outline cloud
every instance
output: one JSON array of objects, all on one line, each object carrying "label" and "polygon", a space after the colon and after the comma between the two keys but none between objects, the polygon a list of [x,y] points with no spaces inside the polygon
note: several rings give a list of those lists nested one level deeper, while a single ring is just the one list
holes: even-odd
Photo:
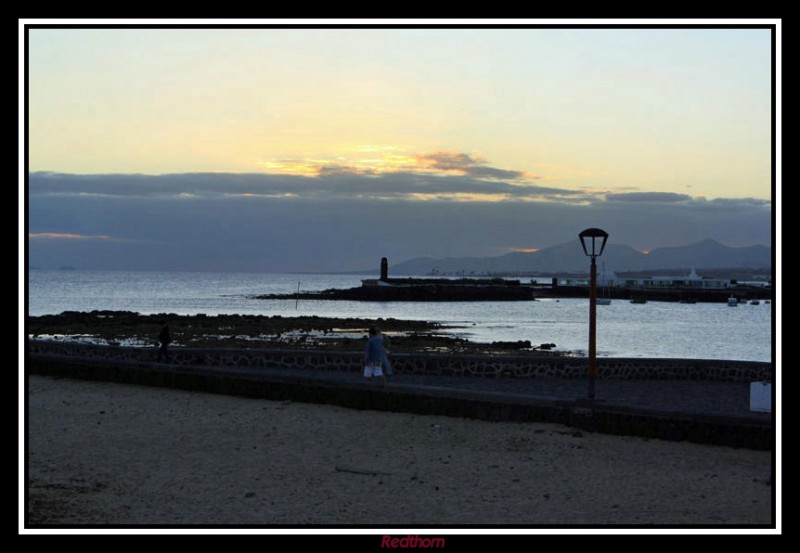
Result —
[{"label": "cloud", "polygon": [[454,152],[440,151],[438,152],[416,156],[419,161],[429,163],[432,167],[443,170],[463,170],[475,165],[485,163],[485,160],[473,158],[468,154]]},{"label": "cloud", "polygon": [[690,207],[702,209],[723,210],[736,210],[752,208],[759,209],[771,208],[772,204],[769,200],[754,198],[717,198],[710,200],[700,197],[694,199]]},{"label": "cloud", "polygon": [[440,151],[423,154],[408,154],[396,148],[376,148],[372,147],[360,149],[332,159],[287,158],[262,160],[259,164],[268,173],[275,175],[290,175],[310,177],[322,177],[334,174],[369,175],[380,175],[410,173],[435,176],[463,176],[486,180],[532,181],[541,178],[519,171],[490,167],[485,160],[465,153],[449,151]]},{"label": "cloud", "polygon": [[[510,202],[595,206],[647,210],[657,206],[672,206],[702,211],[735,211],[745,209],[770,210],[771,201],[751,198],[708,199],[670,192],[626,192],[616,193],[570,189],[540,185],[528,180],[485,179],[465,174],[431,174],[409,171],[384,173],[360,172],[355,168],[336,166],[327,168],[315,176],[272,174],[206,173],[181,173],[160,175],[120,174],[96,175],[81,175],[39,172],[29,174],[29,197],[58,196],[149,198],[155,200],[180,200],[186,202],[237,197],[243,199],[269,198],[286,201],[330,201],[339,200],[359,202],[372,200],[393,201],[426,201],[467,203]],[[431,158],[442,167],[471,167],[476,161],[468,156],[439,156]]]},{"label": "cloud", "polygon": [[273,172],[259,173],[182,173],[155,175],[129,174],[78,175],[49,172],[36,172],[29,175],[29,195],[81,195],[197,199],[229,196],[310,199],[395,199],[451,201],[500,201],[504,200],[539,201],[566,198],[586,202],[586,192],[535,185],[536,177],[520,172],[491,167],[483,160],[464,153],[442,151],[419,155],[405,155],[394,151],[384,152],[364,152],[362,158],[353,160],[284,160],[263,163]]},{"label": "cloud", "polygon": [[358,176],[375,175],[375,171],[363,170],[353,167],[335,165],[333,166],[325,166],[318,168],[318,175],[322,177],[338,175]]},{"label": "cloud", "polygon": [[105,235],[86,235],[71,233],[43,232],[38,233],[28,233],[28,239],[46,239],[69,240],[110,240],[112,237]]},{"label": "cloud", "polygon": [[[79,268],[112,269],[242,271],[336,271],[374,268],[384,255],[394,263],[421,256],[446,257],[496,255],[514,249],[540,248],[576,239],[581,229],[598,226],[609,232],[611,242],[642,249],[685,244],[711,237],[732,247],[771,243],[771,210],[746,204],[737,210],[733,203],[691,202],[706,206],[702,209],[687,209],[683,202],[599,202],[583,205],[510,201],[486,202],[416,201],[405,198],[386,199],[339,197],[284,198],[199,195],[189,201],[178,197],[32,194],[28,200],[30,265],[40,267],[74,266]],[[35,238],[47,235],[108,236],[115,240],[51,239]]]},{"label": "cloud", "polygon": [[500,179],[514,179],[529,178],[534,179],[539,177],[527,176],[524,172],[501,169],[485,166],[485,160],[473,157],[468,154],[453,152],[441,151],[427,154],[415,156],[420,168],[448,172],[453,172],[477,178]]},{"label": "cloud", "polygon": [[493,168],[481,159],[468,154],[442,151],[416,156],[367,152],[362,160],[309,161],[302,171],[267,173],[181,173],[157,175],[128,174],[82,175],[41,172],[28,174],[28,221],[30,265],[42,267],[72,266],[99,269],[208,270],[276,272],[357,270],[374,267],[381,257],[388,256],[395,262],[426,255],[435,257],[486,256],[515,250],[525,251],[574,240],[581,228],[603,227],[615,242],[646,251],[660,246],[681,245],[709,238],[734,246],[772,243],[771,202],[752,198],[709,199],[670,192],[579,190],[542,185],[541,181],[520,172]]},{"label": "cloud", "polygon": [[[316,176],[272,174],[198,173],[155,175],[78,175],[51,173],[30,173],[29,178],[29,194],[33,196],[42,195],[82,195],[166,198],[179,197],[187,199],[232,196],[262,196],[313,199],[452,199],[462,201],[466,194],[473,200],[495,201],[499,199],[516,200],[537,200],[567,197],[584,199],[587,193],[573,190],[500,180],[479,178],[469,175],[445,175],[414,172],[396,172],[376,174],[345,167],[327,167]],[[478,167],[475,172],[480,173],[493,169]]]},{"label": "cloud", "polygon": [[609,193],[605,194],[606,200],[609,201],[640,202],[645,203],[661,203],[665,202],[669,203],[690,201],[692,199],[689,195],[669,192],[626,192],[624,193]]},{"label": "cloud", "polygon": [[666,209],[670,206],[678,210],[712,214],[725,212],[734,213],[748,212],[753,211],[766,213],[772,210],[772,201],[754,198],[717,198],[709,200],[704,197],[694,197],[683,194],[664,192],[632,192],[630,193],[605,193],[605,201],[599,198],[593,200],[595,205],[604,205],[611,210],[615,206],[623,206],[627,210],[637,209],[645,213],[654,208]]},{"label": "cloud", "polygon": [[465,169],[464,173],[476,178],[508,179],[517,179],[525,177],[528,178],[538,179],[540,177],[526,177],[526,174],[518,171],[505,170],[489,167],[476,166]]}]

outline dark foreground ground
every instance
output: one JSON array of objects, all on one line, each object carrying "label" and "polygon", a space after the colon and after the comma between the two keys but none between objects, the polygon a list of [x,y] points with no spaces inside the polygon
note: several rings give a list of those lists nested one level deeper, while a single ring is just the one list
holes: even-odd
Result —
[{"label": "dark foreground ground", "polygon": [[155,525],[174,527],[260,527],[296,529],[328,527],[397,529],[432,528],[530,528],[608,527],[613,528],[747,528],[769,530],[775,523],[771,452],[586,432],[557,424],[482,421],[453,417],[353,409],[336,406],[229,396],[209,393],[31,375],[28,384],[26,525],[30,528],[104,528],[119,524],[134,529]]}]

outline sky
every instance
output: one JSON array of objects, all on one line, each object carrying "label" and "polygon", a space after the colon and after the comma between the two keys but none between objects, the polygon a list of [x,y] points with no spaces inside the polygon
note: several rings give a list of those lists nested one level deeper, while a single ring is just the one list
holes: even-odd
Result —
[{"label": "sky", "polygon": [[772,28],[750,25],[724,29],[707,25],[591,28],[587,26],[458,28],[443,23],[411,29],[389,25],[368,29],[352,23],[341,28],[235,27],[204,29],[183,26],[151,28],[49,27],[33,21],[26,29],[27,165],[20,179],[26,201],[28,262],[32,267],[142,270],[341,271],[377,268],[381,256],[397,262],[420,256],[489,256],[541,248],[573,240],[584,227],[602,227],[613,241],[645,251],[713,238],[729,246],[771,245],[774,208],[772,119],[774,110]]}]

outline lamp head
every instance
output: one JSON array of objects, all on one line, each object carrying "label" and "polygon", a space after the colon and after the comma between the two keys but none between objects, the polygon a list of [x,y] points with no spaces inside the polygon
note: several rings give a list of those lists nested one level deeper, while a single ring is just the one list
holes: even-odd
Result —
[{"label": "lamp head", "polygon": [[586,255],[593,258],[602,255],[604,249],[608,238],[608,233],[598,228],[588,228],[579,233],[579,238],[585,254]]}]

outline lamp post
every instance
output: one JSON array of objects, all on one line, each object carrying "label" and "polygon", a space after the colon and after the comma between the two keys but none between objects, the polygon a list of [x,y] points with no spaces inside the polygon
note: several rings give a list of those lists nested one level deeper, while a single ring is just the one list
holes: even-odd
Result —
[{"label": "lamp post", "polygon": [[596,360],[596,283],[597,276],[596,267],[596,257],[602,255],[604,249],[608,238],[608,233],[598,228],[588,228],[579,233],[579,238],[585,254],[590,257],[591,261],[590,278],[590,318],[589,341],[589,362],[588,377],[589,381],[588,398],[591,400],[595,398]]}]

